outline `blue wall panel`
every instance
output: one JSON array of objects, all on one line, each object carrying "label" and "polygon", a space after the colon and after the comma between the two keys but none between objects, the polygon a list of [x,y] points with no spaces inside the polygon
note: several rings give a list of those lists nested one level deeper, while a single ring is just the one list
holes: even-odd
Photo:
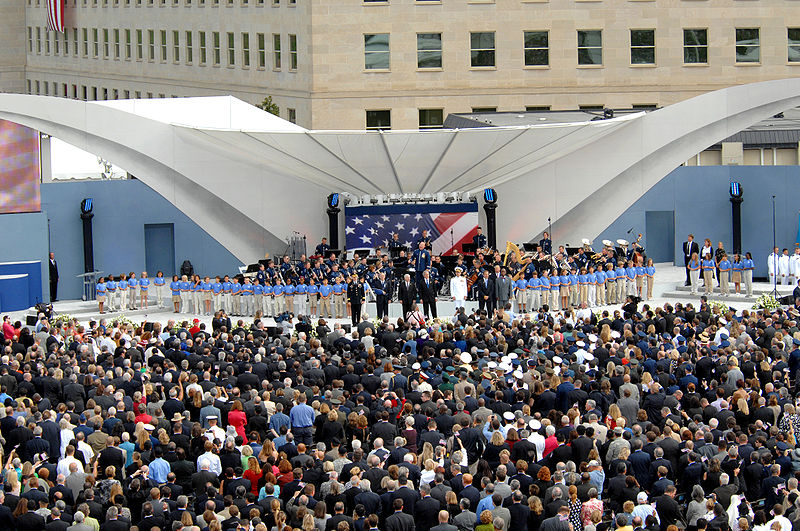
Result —
[{"label": "blue wall panel", "polygon": [[[82,294],[82,281],[75,276],[84,272],[82,244],[82,226],[78,211],[82,198],[93,197],[94,209],[93,227],[95,268],[106,273],[118,274],[134,271],[138,274],[145,269],[144,225],[152,223],[173,223],[175,230],[175,251],[176,269],[186,259],[191,260],[196,273],[213,275],[238,273],[238,266],[242,264],[228,251],[168,201],[138,180],[118,181],[89,181],[46,183],[42,185],[42,207],[50,221],[50,243],[59,263],[60,276],[59,299],[79,299]],[[147,272],[152,277],[156,272]]]},{"label": "blue wall panel", "polygon": [[13,262],[40,261],[38,273],[30,270],[31,264],[17,264],[4,268],[0,268],[0,274],[8,274],[29,273],[31,282],[39,283],[40,286],[29,286],[28,291],[30,306],[41,300],[49,301],[49,274],[47,262],[48,256],[48,248],[47,215],[41,213],[0,214],[0,234],[2,234],[2,243],[0,247],[0,262]]}]

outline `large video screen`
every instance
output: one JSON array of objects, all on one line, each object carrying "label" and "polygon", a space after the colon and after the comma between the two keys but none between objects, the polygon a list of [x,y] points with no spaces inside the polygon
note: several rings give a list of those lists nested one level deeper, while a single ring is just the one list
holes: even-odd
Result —
[{"label": "large video screen", "polygon": [[398,234],[400,242],[410,250],[415,248],[423,230],[427,230],[432,242],[432,249],[435,254],[449,255],[461,252],[461,246],[465,243],[471,243],[478,227],[478,203],[463,203],[461,204],[395,204],[345,208],[346,225],[345,232],[347,249],[386,247],[394,234]]},{"label": "large video screen", "polygon": [[0,214],[11,213],[36,212],[41,211],[39,148],[39,141],[38,132],[10,121],[0,120]]}]

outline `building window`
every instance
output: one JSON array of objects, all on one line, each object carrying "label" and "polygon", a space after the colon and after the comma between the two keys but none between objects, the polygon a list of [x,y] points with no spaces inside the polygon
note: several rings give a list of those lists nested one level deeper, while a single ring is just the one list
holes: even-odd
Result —
[{"label": "building window", "polygon": [[221,61],[220,36],[219,32],[212,32],[213,56],[213,66],[219,66]]},{"label": "building window", "polygon": [[390,58],[389,33],[382,33],[380,34],[364,34],[365,63],[365,70],[388,70],[390,67]]},{"label": "building window", "polygon": [[683,29],[684,49],[684,64],[708,64],[708,42],[707,29]]},{"label": "building window", "polygon": [[49,96],[49,83],[48,81],[44,81],[43,83],[44,89],[44,94],[45,96]]},{"label": "building window", "polygon": [[442,33],[419,33],[417,36],[417,52],[418,68],[422,69],[435,68],[442,68]]},{"label": "building window", "polygon": [[148,30],[148,45],[149,49],[148,54],[148,58],[150,62],[155,62],[155,35],[154,30]]},{"label": "building window", "polygon": [[524,34],[524,56],[525,66],[545,66],[549,65],[549,31],[526,31]]},{"label": "building window", "polygon": [[756,63],[760,62],[760,30],[757,28],[736,28],[735,32],[736,38],[736,63]]},{"label": "building window", "polygon": [[297,36],[289,34],[290,56],[290,70],[296,71],[298,67],[298,57],[297,40]]},{"label": "building window", "polygon": [[206,49],[206,31],[199,31],[199,42],[200,50],[199,65],[205,65],[207,60]]},{"label": "building window", "polygon": [[250,52],[249,37],[249,33],[241,33],[242,47],[242,64],[244,68],[250,68]]},{"label": "building window", "polygon": [[277,70],[281,70],[281,41],[280,34],[273,34],[273,69]]},{"label": "building window", "polygon": [[36,30],[36,52],[37,54],[41,54],[41,27],[37,27]]},{"label": "building window", "polygon": [[443,109],[419,109],[419,129],[437,129],[443,127]]},{"label": "building window", "polygon": [[43,38],[45,46],[45,54],[48,55],[50,54],[50,33],[45,28]]},{"label": "building window", "polygon": [[258,68],[265,68],[266,64],[265,33],[257,33],[258,57]]},{"label": "building window", "polygon": [[168,53],[167,34],[167,30],[160,30],[160,61],[163,63],[167,61]]},{"label": "building window", "polygon": [[366,129],[374,131],[383,130],[391,130],[391,117],[390,110],[366,110]]},{"label": "building window", "polygon": [[179,63],[180,59],[180,32],[174,29],[172,33],[173,47],[173,63]]},{"label": "building window", "polygon": [[578,38],[578,65],[602,65],[602,34],[601,30],[578,30],[577,34]]},{"label": "building window", "polygon": [[92,30],[93,44],[93,57],[97,58],[99,55],[99,32],[97,28],[93,28]]},{"label": "building window", "polygon": [[187,64],[192,64],[193,60],[193,46],[192,31],[185,31],[186,53],[186,60]]},{"label": "building window", "polygon": [[83,55],[84,57],[88,57],[89,53],[88,36],[88,29],[86,28],[82,28],[82,35],[83,51]]},{"label": "building window", "polygon": [[235,65],[235,34],[231,32],[227,33],[228,53],[228,66],[231,67]]},{"label": "building window", "polygon": [[495,32],[472,32],[470,35],[470,45],[471,67],[495,67]]},{"label": "building window", "polygon": [[535,112],[548,111],[552,108],[548,105],[544,105],[540,106],[526,106],[525,109],[526,112]]},{"label": "building window", "polygon": [[296,109],[292,108],[287,108],[287,120],[292,123],[296,123]]},{"label": "building window", "polygon": [[28,41],[28,51],[32,54],[34,50],[33,29],[31,26],[27,27]]},{"label": "building window", "polygon": [[132,37],[130,29],[125,29],[125,59],[130,61],[132,54]]},{"label": "building window", "polygon": [[106,27],[103,30],[103,57],[107,59],[110,55],[109,38],[109,31]]},{"label": "building window", "polygon": [[118,60],[120,57],[120,33],[119,29],[114,29],[114,58]]},{"label": "building window", "polygon": [[54,35],[53,45],[54,55],[59,55],[60,53],[60,40],[59,36],[56,32]]},{"label": "building window", "polygon": [[73,28],[73,56],[77,56],[79,52],[78,48],[79,46],[79,32],[78,28]]},{"label": "building window", "polygon": [[492,113],[497,112],[497,108],[495,107],[473,107],[471,111],[473,113]]},{"label": "building window", "polygon": [[788,61],[794,63],[800,62],[800,28],[788,28],[787,34],[788,40]]},{"label": "building window", "polygon": [[143,31],[140,29],[136,29],[136,37],[137,41],[136,46],[136,59],[140,62],[143,58]]},{"label": "building window", "polygon": [[655,64],[655,30],[650,29],[640,30],[630,30],[631,46],[631,64],[638,65],[651,65]]},{"label": "building window", "polygon": [[604,105],[600,104],[582,104],[584,105],[579,105],[579,110],[588,111],[603,111],[604,107]]},{"label": "building window", "polygon": [[63,36],[64,42],[64,54],[65,56],[69,56],[69,31],[65,29]]}]

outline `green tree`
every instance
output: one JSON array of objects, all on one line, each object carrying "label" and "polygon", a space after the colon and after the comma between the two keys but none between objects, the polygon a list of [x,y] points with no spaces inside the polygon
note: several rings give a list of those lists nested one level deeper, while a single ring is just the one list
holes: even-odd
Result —
[{"label": "green tree", "polygon": [[280,108],[273,100],[271,96],[267,96],[257,107],[261,109],[274,115],[279,116],[280,112]]}]

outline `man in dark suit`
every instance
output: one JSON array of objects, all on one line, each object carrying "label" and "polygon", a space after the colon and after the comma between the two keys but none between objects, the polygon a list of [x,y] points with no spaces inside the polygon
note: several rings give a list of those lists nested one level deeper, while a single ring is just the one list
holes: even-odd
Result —
[{"label": "man in dark suit", "polygon": [[[51,520],[45,524],[45,531],[66,531],[70,524],[61,519],[61,512],[56,508],[52,508],[50,516]],[[9,518],[11,515],[11,511],[5,508],[8,512]],[[102,531],[108,531],[106,527],[104,530],[102,524],[101,526]]]},{"label": "man in dark suit", "polygon": [[430,531],[458,531],[457,527],[448,523],[449,517],[449,513],[443,510],[438,512],[438,524],[430,529]]},{"label": "man in dark suit", "polygon": [[352,518],[344,514],[345,507],[343,502],[337,501],[334,505],[334,514],[326,523],[325,531],[336,531],[338,526],[339,522],[345,521],[349,526],[350,530],[355,526]]},{"label": "man in dark suit", "polygon": [[51,302],[57,301],[57,291],[59,276],[57,263],[54,256],[54,252],[49,252],[49,276],[50,292]]},{"label": "man in dark suit", "polygon": [[128,531],[131,525],[127,522],[119,519],[119,511],[117,507],[113,506],[106,511],[106,519],[100,526],[100,531]]},{"label": "man in dark suit", "polygon": [[683,252],[684,258],[686,279],[685,282],[685,286],[690,286],[690,274],[688,265],[691,258],[694,253],[698,253],[699,255],[700,249],[698,243],[694,242],[693,234],[688,234],[687,241],[683,242]]},{"label": "man in dark suit", "polygon": [[492,315],[494,308],[494,301],[495,291],[494,280],[489,277],[489,270],[484,270],[481,278],[476,281],[477,296],[480,310],[485,309],[490,316]]},{"label": "man in dark suit", "polygon": [[660,528],[661,531],[665,531],[668,525],[681,520],[682,516],[680,508],[678,504],[674,499],[677,492],[675,486],[668,486],[664,494],[656,499],[656,513],[657,511],[661,523]]},{"label": "man in dark suit", "polygon": [[416,503],[421,499],[419,493],[415,490],[413,485],[405,474],[401,472],[398,478],[398,486],[393,495],[394,500],[401,499],[403,502],[403,511],[409,515],[414,515]]},{"label": "man in dark suit", "polygon": [[406,274],[399,286],[398,291],[398,296],[401,302],[403,311],[403,317],[405,318],[412,309],[417,296],[416,286],[411,280],[410,274]]},{"label": "man in dark suit", "polygon": [[403,498],[396,498],[393,502],[394,513],[386,519],[386,531],[415,531],[415,522],[413,517],[403,511]]},{"label": "man in dark suit", "polygon": [[422,300],[424,313],[426,317],[433,318],[437,318],[436,301],[436,289],[434,281],[430,278],[430,274],[427,270],[423,272],[423,277],[419,286],[420,296]]},{"label": "man in dark suit", "polygon": [[372,284],[372,288],[376,296],[377,317],[382,318],[388,315],[388,310],[389,304],[392,294],[392,285],[383,272],[381,272]]},{"label": "man in dark suit", "polygon": [[440,502],[430,495],[431,489],[429,485],[424,483],[419,486],[419,491],[422,497],[415,505],[414,512],[414,520],[419,531],[430,531],[430,529],[438,524],[438,514],[440,510]]}]

